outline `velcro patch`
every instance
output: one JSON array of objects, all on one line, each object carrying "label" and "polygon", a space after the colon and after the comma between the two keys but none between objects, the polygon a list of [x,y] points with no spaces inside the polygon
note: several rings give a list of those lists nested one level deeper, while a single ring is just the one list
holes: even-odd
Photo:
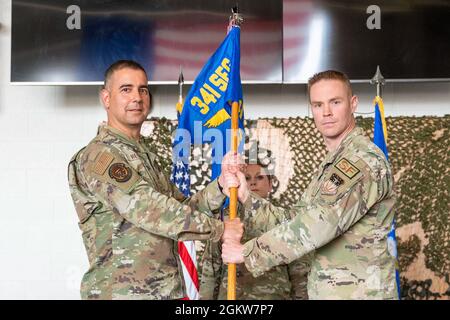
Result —
[{"label": "velcro patch", "polygon": [[109,176],[113,179],[120,183],[123,183],[129,181],[132,176],[132,170],[126,164],[122,163],[114,163],[109,169]]},{"label": "velcro patch", "polygon": [[351,163],[351,162],[344,158],[343,158],[334,166],[340,171],[344,174],[344,175],[350,179],[351,179],[357,175],[360,171],[356,166]]},{"label": "velcro patch", "polygon": [[126,154],[126,157],[128,161],[134,161],[139,159],[139,156],[135,153],[128,153],[130,154]]},{"label": "velcro patch", "polygon": [[339,187],[341,185],[344,183],[344,180],[335,173],[333,173],[328,180],[323,183],[321,191],[323,195],[334,195],[336,194]]},{"label": "velcro patch", "polygon": [[338,187],[344,183],[344,180],[335,173],[333,173],[330,178],[330,181],[335,185]]},{"label": "velcro patch", "polygon": [[103,175],[107,169],[108,167],[114,159],[114,157],[111,153],[105,152],[103,152],[95,163],[93,168],[93,172],[99,175]]}]

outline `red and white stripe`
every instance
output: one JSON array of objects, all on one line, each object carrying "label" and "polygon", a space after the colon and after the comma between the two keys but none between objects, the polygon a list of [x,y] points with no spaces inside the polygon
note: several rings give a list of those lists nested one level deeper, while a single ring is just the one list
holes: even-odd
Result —
[{"label": "red and white stripe", "polygon": [[312,0],[283,0],[283,77],[285,82],[306,82],[307,78],[311,76],[311,73],[317,72],[317,61],[319,61],[321,53],[317,43],[321,41],[323,34],[321,34],[321,21],[319,17],[313,15],[314,7]]},{"label": "red and white stripe", "polygon": [[[208,24],[198,24],[186,25],[180,21],[179,23],[172,21],[163,25],[156,25],[155,31],[152,35],[154,65],[153,76],[162,81],[174,81],[177,77],[181,64],[186,81],[193,81],[209,58],[220,45],[226,35],[226,23],[217,18],[217,22],[212,22]],[[280,50],[282,43],[281,25],[279,21],[253,21],[249,20],[244,22],[241,28],[241,79],[251,81],[263,79],[276,81],[281,79],[281,63]],[[279,73],[273,72],[275,64],[279,64]],[[195,21],[194,15],[191,21]]]},{"label": "red and white stripe", "polygon": [[197,269],[196,258],[196,252],[195,245],[194,241],[187,241],[181,242],[181,240],[178,244],[178,250],[180,258],[182,265],[183,274],[187,293],[187,298],[190,300],[199,300],[199,282]]}]

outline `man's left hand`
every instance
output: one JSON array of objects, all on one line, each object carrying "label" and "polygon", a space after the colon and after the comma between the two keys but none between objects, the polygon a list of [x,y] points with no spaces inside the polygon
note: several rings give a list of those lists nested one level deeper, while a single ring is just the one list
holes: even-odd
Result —
[{"label": "man's left hand", "polygon": [[225,264],[233,263],[238,264],[239,264],[244,262],[244,258],[243,254],[244,246],[238,242],[229,240],[222,243],[222,259]]}]

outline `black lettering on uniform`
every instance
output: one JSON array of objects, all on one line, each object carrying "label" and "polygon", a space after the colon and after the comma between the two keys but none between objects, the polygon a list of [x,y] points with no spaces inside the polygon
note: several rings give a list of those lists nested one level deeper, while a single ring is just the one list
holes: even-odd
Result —
[{"label": "black lettering on uniform", "polygon": [[335,185],[338,187],[344,183],[344,180],[335,173],[333,173],[330,178],[330,181]]}]

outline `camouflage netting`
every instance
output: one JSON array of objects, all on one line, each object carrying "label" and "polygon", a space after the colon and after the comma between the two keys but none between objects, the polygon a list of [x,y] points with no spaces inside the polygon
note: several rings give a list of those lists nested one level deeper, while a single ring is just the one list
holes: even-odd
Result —
[{"label": "camouflage netting", "polygon": [[[450,226],[449,222],[450,204],[450,115],[442,117],[390,117],[386,119],[388,134],[388,143],[389,155],[396,181],[396,191],[398,199],[396,209],[398,248],[402,295],[402,299],[450,299]],[[246,121],[246,133],[251,139],[257,139],[262,147],[272,150],[276,166],[275,174],[280,181],[280,185],[271,200],[278,205],[289,206],[298,201],[318,165],[324,157],[326,153],[321,137],[310,118],[290,118],[288,119],[261,119]],[[170,173],[171,167],[171,134],[176,126],[176,121],[161,119],[153,119],[146,123],[149,144],[161,157],[162,166]],[[203,146],[203,153],[200,145],[193,153],[197,155],[192,167],[191,176],[193,192],[202,188],[209,180],[208,147]],[[373,138],[373,118],[357,118],[358,125],[365,129],[368,135]]]}]

